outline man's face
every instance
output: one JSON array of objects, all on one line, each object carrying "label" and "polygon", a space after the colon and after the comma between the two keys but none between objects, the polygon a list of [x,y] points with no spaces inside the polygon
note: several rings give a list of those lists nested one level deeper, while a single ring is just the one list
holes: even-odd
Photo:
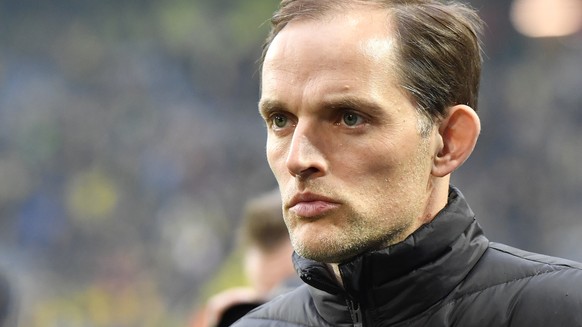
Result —
[{"label": "man's face", "polygon": [[394,47],[385,11],[364,9],[346,14],[326,17],[316,21],[308,20],[292,22],[274,39],[266,55],[262,73],[262,89],[260,109],[268,127],[267,158],[277,180],[282,194],[284,215],[294,248],[300,255],[323,262],[339,263],[365,251],[381,248],[402,240],[421,225],[427,217],[436,214],[429,210],[431,187],[430,173],[433,162],[436,129],[427,137],[420,137],[418,125],[419,121],[414,106],[399,88],[391,67],[394,63]]}]

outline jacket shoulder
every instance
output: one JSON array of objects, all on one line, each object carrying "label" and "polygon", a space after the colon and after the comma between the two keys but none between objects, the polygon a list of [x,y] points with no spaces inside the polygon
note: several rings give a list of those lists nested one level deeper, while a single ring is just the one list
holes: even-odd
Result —
[{"label": "jacket shoulder", "polygon": [[483,320],[486,315],[491,320],[481,322],[491,325],[506,326],[565,326],[582,325],[582,264],[564,259],[529,252],[493,242],[452,298],[449,298],[449,303],[459,315],[473,321]]},{"label": "jacket shoulder", "polygon": [[307,285],[302,285],[291,291],[273,299],[253,310],[232,325],[234,327],[302,327],[331,326],[320,318],[313,302]]},{"label": "jacket shoulder", "polygon": [[576,270],[582,270],[582,263],[569,260],[562,258],[545,255],[526,251],[519,249],[506,245],[499,243],[491,242],[488,249],[500,256],[507,256],[508,258],[512,258],[519,261],[524,260],[531,263],[535,264],[536,263],[553,266],[567,268],[572,268]]},{"label": "jacket shoulder", "polygon": [[[464,292],[477,292],[488,288],[505,287],[527,283],[523,289],[532,288],[537,291],[549,284],[555,286],[562,285],[566,286],[573,285],[582,285],[582,264],[577,262],[550,256],[529,252],[498,243],[492,243],[467,278],[470,282]],[[582,288],[577,286],[576,291],[582,294]]]}]

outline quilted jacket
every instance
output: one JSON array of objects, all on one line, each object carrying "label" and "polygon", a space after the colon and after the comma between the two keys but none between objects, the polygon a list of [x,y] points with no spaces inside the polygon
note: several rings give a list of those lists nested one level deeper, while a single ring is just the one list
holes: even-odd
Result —
[{"label": "quilted jacket", "polygon": [[365,326],[532,326],[582,326],[582,264],[558,258],[528,252],[488,241],[463,196],[457,189],[451,188],[447,206],[429,223],[420,228],[402,242],[382,250],[365,253],[339,266],[343,284],[342,288],[325,265],[294,254],[293,258],[297,272],[305,284],[291,292],[277,298],[254,310],[232,326],[238,327],[249,326],[257,327],[270,326],[284,327]]}]

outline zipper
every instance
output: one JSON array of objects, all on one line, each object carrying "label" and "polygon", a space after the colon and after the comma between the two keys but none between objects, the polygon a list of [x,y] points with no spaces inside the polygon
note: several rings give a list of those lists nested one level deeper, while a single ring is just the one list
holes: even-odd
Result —
[{"label": "zipper", "polygon": [[356,327],[363,327],[363,322],[361,309],[358,303],[349,298],[346,301],[353,322],[353,326]]},{"label": "zipper", "polygon": [[[359,303],[346,291],[345,297],[348,309],[350,313],[353,323],[354,327],[364,327],[364,321],[361,307]],[[346,270],[342,269],[342,265],[338,265],[339,274],[343,285],[349,285],[346,282]]]}]

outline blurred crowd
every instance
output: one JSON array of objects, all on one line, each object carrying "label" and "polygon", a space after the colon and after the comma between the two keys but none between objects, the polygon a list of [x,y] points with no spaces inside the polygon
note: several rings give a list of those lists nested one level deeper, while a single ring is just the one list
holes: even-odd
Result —
[{"label": "blurred crowd", "polygon": [[[0,1],[0,270],[8,277],[15,291],[20,324],[25,327],[80,326],[185,326],[194,307],[206,300],[210,293],[245,280],[240,277],[240,264],[222,266],[236,244],[235,237],[245,201],[275,185],[264,156],[265,128],[255,109],[259,91],[256,61],[269,24],[265,23],[278,1],[250,0],[96,1],[84,0],[24,1]],[[567,36],[531,38],[519,33],[510,19],[514,3],[527,0],[473,0],[488,25],[484,37],[486,53],[479,112],[483,123],[482,135],[474,155],[453,179],[462,188],[490,239],[536,251],[582,261],[582,229],[582,63],[582,28]]]}]

